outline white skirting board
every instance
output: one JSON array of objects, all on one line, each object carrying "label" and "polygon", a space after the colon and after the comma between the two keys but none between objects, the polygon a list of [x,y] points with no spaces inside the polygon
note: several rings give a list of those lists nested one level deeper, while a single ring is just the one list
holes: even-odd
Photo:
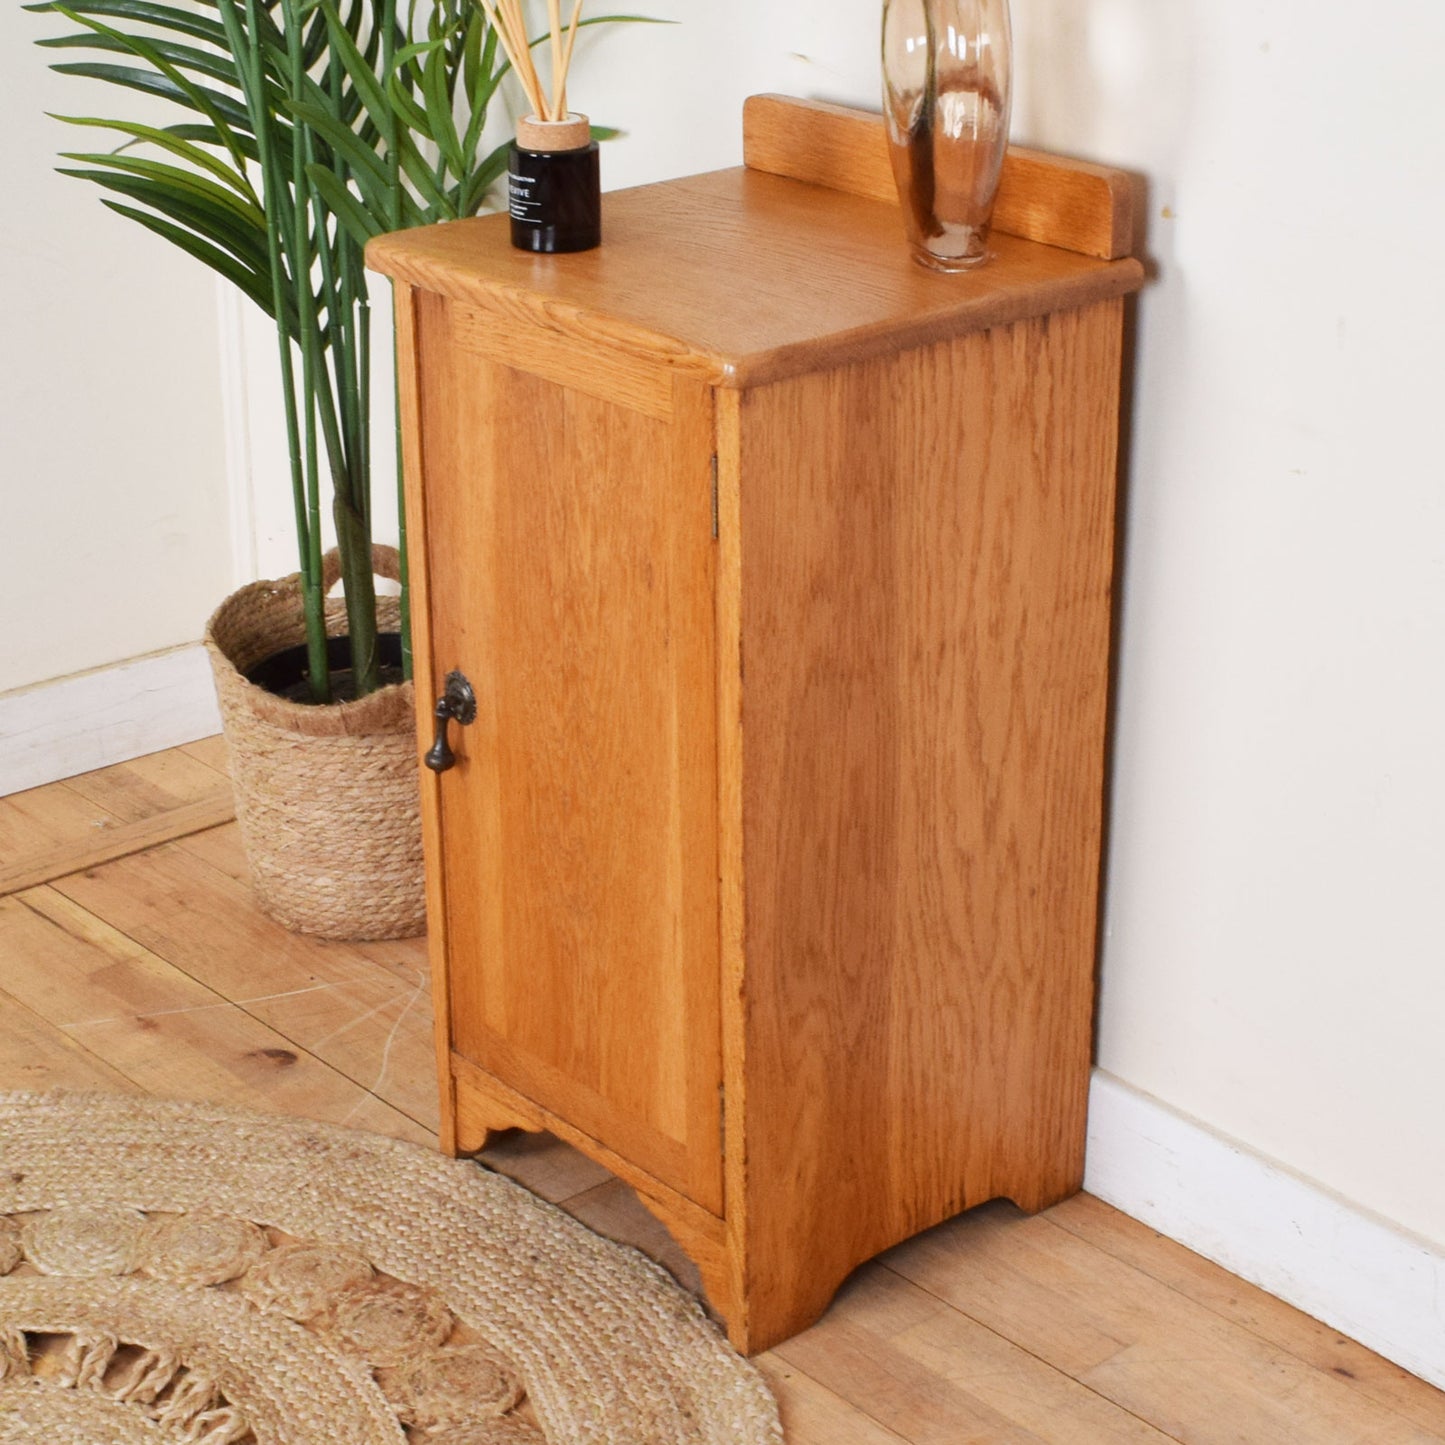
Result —
[{"label": "white skirting board", "polygon": [[1445,1386],[1445,1251],[1373,1215],[1099,1070],[1091,1085],[1085,1188],[1088,1192],[1360,1342],[1436,1386]]},{"label": "white skirting board", "polygon": [[220,722],[209,663],[203,646],[194,644],[0,695],[0,797],[218,733]]}]

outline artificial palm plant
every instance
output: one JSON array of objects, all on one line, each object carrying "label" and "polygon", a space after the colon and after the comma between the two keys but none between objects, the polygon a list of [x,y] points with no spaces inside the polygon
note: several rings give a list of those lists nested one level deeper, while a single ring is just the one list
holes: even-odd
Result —
[{"label": "artificial palm plant", "polygon": [[[39,43],[88,55],[53,67],[175,104],[186,118],[162,125],[78,115],[60,119],[121,137],[117,149],[68,153],[65,173],[95,182],[111,193],[105,204],[170,241],[236,285],[274,320],[278,339],[304,611],[311,701],[331,700],[323,590],[322,477],[327,477],[345,595],[355,696],[373,691],[381,682],[372,563],[370,372],[373,352],[363,246],[376,233],[475,214],[506,167],[506,144],[492,145],[485,136],[488,111],[510,66],[484,10],[466,0],[400,5],[394,0],[75,0],[54,0],[27,8],[65,16],[80,29]],[[585,25],[638,17],[607,16],[580,22]],[[403,660],[407,631],[403,564]]]},{"label": "artificial palm plant", "polygon": [[[64,120],[120,138],[118,149],[70,153],[68,172],[106,188],[108,205],[180,247],[236,285],[274,320],[279,349],[300,567],[296,577],[244,586],[222,602],[205,630],[230,757],[241,836],[259,906],[290,929],[336,939],[409,937],[426,925],[411,686],[382,686],[377,612],[406,638],[405,610],[375,595],[372,566],[395,567],[395,554],[372,546],[370,375],[373,351],[362,246],[379,232],[474,214],[506,167],[506,149],[484,136],[488,111],[510,66],[485,11],[470,0],[151,0],[56,0],[30,8],[69,18],[75,32],[42,42],[67,53],[54,68],[140,94],[161,123],[71,116]],[[263,676],[269,659],[304,650],[307,699],[279,695]],[[328,481],[337,553],[322,552],[322,507]],[[324,597],[338,574],[345,587],[344,620]],[[327,646],[344,624],[350,648]],[[331,667],[349,670],[344,697]],[[510,20],[519,17],[521,0],[505,0]]]}]

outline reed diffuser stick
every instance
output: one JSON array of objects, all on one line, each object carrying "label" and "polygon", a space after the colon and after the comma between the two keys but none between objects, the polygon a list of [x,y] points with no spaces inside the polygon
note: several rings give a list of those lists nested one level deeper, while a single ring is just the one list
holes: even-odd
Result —
[{"label": "reed diffuser stick", "polygon": [[[535,71],[530,65],[530,56],[524,33],[519,48],[511,33],[511,18],[505,0],[478,0],[499,39],[535,113],[544,117],[545,109]],[[527,59],[527,64],[519,64],[516,56],[519,52]]]},{"label": "reed diffuser stick", "polygon": [[550,119],[557,120],[564,118],[560,108],[560,98],[559,81],[562,75],[562,39],[560,5],[560,0],[548,0],[548,9],[551,49],[552,81],[551,112]]},{"label": "reed diffuser stick", "polygon": [[508,31],[516,48],[512,55],[514,66],[525,79],[524,84],[530,98],[540,103],[535,113],[542,118],[550,118],[545,94],[533,60],[532,49],[527,36],[525,20],[521,7],[521,0],[503,0],[508,20]]},{"label": "reed diffuser stick", "polygon": [[568,112],[566,92],[566,86],[582,8],[583,0],[575,0],[568,30],[567,40],[561,66],[561,75],[562,79],[560,105],[561,114],[565,116]]},{"label": "reed diffuser stick", "polygon": [[551,65],[550,96],[544,87],[534,61],[521,0],[478,0],[498,38],[537,118],[546,121],[561,121],[567,117],[567,82],[584,0],[575,0],[568,25],[563,25],[561,0],[547,0],[549,22],[547,36],[550,43]]}]

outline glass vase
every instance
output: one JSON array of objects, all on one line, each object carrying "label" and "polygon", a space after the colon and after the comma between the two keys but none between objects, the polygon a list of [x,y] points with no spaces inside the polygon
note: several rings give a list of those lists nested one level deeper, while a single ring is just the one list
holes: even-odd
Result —
[{"label": "glass vase", "polygon": [[1011,38],[1008,0],[884,0],[882,31],[884,110],[893,167],[914,259],[930,269],[951,272],[975,267],[986,259],[988,232],[1008,140],[1011,93]]}]

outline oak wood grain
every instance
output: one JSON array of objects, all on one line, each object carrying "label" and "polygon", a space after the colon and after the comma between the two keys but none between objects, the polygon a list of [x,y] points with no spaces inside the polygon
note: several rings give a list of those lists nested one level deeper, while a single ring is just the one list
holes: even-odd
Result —
[{"label": "oak wood grain", "polygon": [[1080,1187],[1091,1026],[1108,650],[1120,309],[1109,303],[747,393],[742,397],[743,815],[746,878],[746,1100],[749,1339],[770,1343],[818,1314],[833,1282],[890,1242],[998,1194],[1037,1210]]},{"label": "oak wood grain", "polygon": [[373,242],[370,260],[405,283],[409,521],[426,563],[428,675],[459,667],[474,680],[480,708],[431,804],[442,897],[449,1079],[457,1116],[449,1146],[475,1150],[506,1126],[551,1129],[626,1178],[691,1251],[737,1345],[757,1351],[809,1324],[854,1265],[921,1228],[1001,1193],[1037,1210],[1077,1188],[1082,1172],[1102,777],[1122,294],[1139,284],[1140,269],[1002,235],[995,263],[963,279],[929,276],[909,261],[891,204],[745,169],[615,195],[606,247],[571,258],[519,257],[501,225],[448,226]]},{"label": "oak wood grain", "polygon": [[1125,294],[1142,285],[1143,270],[1135,260],[1102,261],[1001,233],[991,263],[965,275],[942,276],[915,265],[903,237],[895,205],[743,168],[604,195],[605,244],[591,252],[541,259],[512,249],[507,216],[491,216],[379,237],[366,250],[369,265],[419,289],[456,300],[485,314],[494,327],[540,328],[581,348],[688,372],[718,387],[745,387],[881,355],[959,334]]},{"label": "oak wood grain", "polygon": [[580,347],[555,330],[514,315],[503,319],[490,309],[458,303],[450,308],[450,336],[456,347],[609,403],[630,407],[660,422],[673,419],[673,380],[670,368],[657,360],[611,348]]},{"label": "oak wood grain", "polygon": [[710,396],[697,381],[669,374],[670,420],[636,408],[628,391],[615,401],[498,363],[473,342],[474,318],[426,294],[417,299],[420,347],[432,356],[420,394],[432,676],[457,667],[470,677],[478,697],[478,721],[456,732],[457,765],[437,788],[446,870],[447,974],[454,1048],[590,1136],[608,1138],[650,1174],[719,1214],[722,1200],[718,1092],[721,1077],[716,968],[716,820]]},{"label": "oak wood grain", "polygon": [[742,621],[742,441],[741,392],[720,389],[716,394],[717,502],[718,534],[716,588],[719,907],[718,911],[720,1014],[723,1059],[724,1209],[726,1236],[725,1279],[714,1302],[725,1302],[730,1336],[735,1343],[751,1339],[749,1272],[750,1165],[746,1131],[748,1089],[747,1018],[748,966],[745,948],[747,879],[744,849],[743,780],[744,752]]},{"label": "oak wood grain", "polygon": [[[1128,256],[1132,242],[1133,184],[1125,171],[1010,145],[1004,163],[993,216],[994,231],[1103,259]],[[896,202],[897,196],[882,115],[820,101],[762,94],[748,99],[744,108],[744,159],[750,168],[883,201]]]}]

